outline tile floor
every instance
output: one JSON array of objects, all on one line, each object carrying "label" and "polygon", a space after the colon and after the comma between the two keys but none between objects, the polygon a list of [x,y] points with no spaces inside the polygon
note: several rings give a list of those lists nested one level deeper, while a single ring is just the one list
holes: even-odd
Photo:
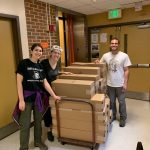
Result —
[{"label": "tile floor", "polygon": [[[98,150],[136,150],[136,146],[138,141],[141,141],[143,145],[144,150],[150,150],[150,103],[146,101],[143,101],[131,99],[126,98],[127,106],[128,118],[126,126],[124,128],[120,128],[117,120],[112,123],[112,126],[108,135],[108,137],[106,143],[98,146]],[[0,141],[0,150],[18,150],[19,148],[19,132],[17,132]],[[46,138],[46,131],[47,130],[43,129],[43,139],[45,139],[45,143],[47,144],[49,148],[48,150],[88,150],[89,148],[82,147],[78,146],[68,145],[69,144],[63,145],[62,146],[59,142],[58,143],[56,138],[55,137],[55,142],[50,143]],[[33,128],[31,128],[30,143],[30,150],[38,150],[38,148],[34,148],[33,143]]]}]

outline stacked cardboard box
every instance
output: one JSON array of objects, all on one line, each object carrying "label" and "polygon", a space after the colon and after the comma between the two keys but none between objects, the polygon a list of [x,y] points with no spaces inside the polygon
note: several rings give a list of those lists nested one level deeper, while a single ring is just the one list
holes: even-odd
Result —
[{"label": "stacked cardboard box", "polygon": [[99,67],[100,69],[100,74],[101,78],[105,78],[106,76],[107,71],[107,67],[106,63],[103,63],[97,64],[90,62],[92,63],[75,62],[71,64],[71,66],[75,66],[88,67],[86,66],[91,67]]},{"label": "stacked cardboard box", "polygon": [[97,75],[87,74],[70,74],[66,75],[61,75],[57,77],[60,79],[65,79],[80,80],[85,80],[94,81],[95,88],[95,92],[98,93],[100,89],[100,84],[99,83],[101,79],[100,80],[99,75],[95,74]]},{"label": "stacked cardboard box", "polygon": [[84,67],[80,66],[67,66],[69,67],[65,67],[62,69],[66,72],[71,72],[77,74],[87,74],[100,75],[100,68],[98,67],[94,67],[82,66]]},{"label": "stacked cardboard box", "polygon": [[53,89],[56,94],[62,96],[73,98],[77,98],[90,99],[95,93],[95,88],[94,81],[82,80],[74,80],[62,79],[58,79],[54,81],[53,80],[52,85]]},{"label": "stacked cardboard box", "polygon": [[75,74],[64,75],[60,75],[58,79],[52,82],[52,87],[57,95],[62,96],[62,100],[55,105],[55,103],[53,99],[50,100],[50,106],[53,108],[51,109],[53,120],[53,133],[57,136],[61,136],[59,137],[89,142],[93,142],[93,135],[94,135],[96,143],[105,143],[106,139],[108,133],[110,121],[109,99],[105,97],[105,92],[97,93],[99,86],[99,82],[101,83],[100,86],[103,84],[99,81],[105,80],[104,79],[105,74],[101,75],[101,71],[102,67],[104,68],[105,64],[98,66],[97,64],[91,64],[90,62],[89,67],[87,63],[86,66],[81,64],[76,66],[72,66],[64,67],[64,71],[71,72]]},{"label": "stacked cardboard box", "polygon": [[107,74],[107,67],[106,63],[94,64],[96,63],[87,63],[79,62],[75,62],[71,64],[71,66],[78,67],[95,67],[93,68],[98,67],[100,70],[100,77],[99,84],[100,88],[99,89],[99,93],[106,93],[106,84],[107,78],[106,80]]},{"label": "stacked cardboard box", "polygon": [[[88,100],[82,99],[82,102],[77,100],[80,100],[78,99],[74,99],[70,98],[71,101],[66,101],[65,98],[60,101],[57,105],[57,106],[59,110],[60,136],[66,138],[70,138],[72,139],[85,141],[92,142],[92,134],[96,135],[95,136],[96,143],[104,143],[106,139],[109,128],[109,118],[108,114],[109,110],[108,103],[106,103],[104,94],[95,94],[92,98]],[[51,97],[50,104],[52,109],[51,109],[53,120],[53,131],[54,135],[58,136],[57,127],[57,117],[55,103],[53,99]],[[92,122],[92,113],[91,104],[94,109],[94,120],[95,132],[93,134]]]}]

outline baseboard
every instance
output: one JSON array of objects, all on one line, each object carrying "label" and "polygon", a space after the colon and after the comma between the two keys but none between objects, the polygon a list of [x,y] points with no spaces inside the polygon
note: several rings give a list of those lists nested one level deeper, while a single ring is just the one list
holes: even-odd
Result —
[{"label": "baseboard", "polygon": [[127,91],[126,96],[126,97],[139,100],[150,101],[150,93],[137,92],[131,91]]},{"label": "baseboard", "polygon": [[19,129],[18,125],[15,123],[13,122],[1,128],[0,129],[0,140],[6,137],[15,132]]},{"label": "baseboard", "polygon": [[[1,140],[10,135],[19,130],[19,126],[14,122],[11,123],[1,128],[0,129],[0,140]],[[30,127],[33,127],[34,123],[32,120]]]}]

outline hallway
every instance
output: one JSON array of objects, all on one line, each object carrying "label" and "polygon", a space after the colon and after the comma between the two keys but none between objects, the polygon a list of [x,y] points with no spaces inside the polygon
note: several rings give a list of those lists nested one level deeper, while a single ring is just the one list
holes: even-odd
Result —
[{"label": "hallway", "polygon": [[[150,145],[149,141],[150,137],[149,131],[150,129],[149,124],[150,126],[150,106],[149,102],[145,101],[135,100],[126,98],[127,106],[128,118],[126,126],[124,128],[120,128],[119,125],[118,121],[114,121],[110,130],[106,143],[99,146],[98,150],[136,150],[136,146],[138,141],[141,141],[143,145],[144,150],[148,150],[150,149]],[[17,132],[0,141],[0,149],[3,150],[18,150],[19,148],[19,132]],[[49,150],[88,150],[89,148],[82,147],[69,145],[68,144],[64,145],[62,145],[58,142],[56,138],[55,137],[55,142],[50,143],[46,138],[46,132],[44,128],[43,129],[43,139],[45,139],[45,143],[49,146]],[[38,150],[38,148],[34,148],[33,143],[33,128],[31,128],[30,143],[30,150]]]}]

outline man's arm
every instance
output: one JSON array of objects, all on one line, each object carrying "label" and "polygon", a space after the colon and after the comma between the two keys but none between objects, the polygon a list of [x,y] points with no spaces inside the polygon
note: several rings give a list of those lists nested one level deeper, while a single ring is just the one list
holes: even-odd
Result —
[{"label": "man's arm", "polygon": [[129,77],[129,67],[124,67],[124,83],[123,88],[126,92],[127,88],[127,85]]},{"label": "man's arm", "polygon": [[100,59],[96,59],[94,62],[97,64],[104,63],[105,62],[103,58],[103,57]]}]

